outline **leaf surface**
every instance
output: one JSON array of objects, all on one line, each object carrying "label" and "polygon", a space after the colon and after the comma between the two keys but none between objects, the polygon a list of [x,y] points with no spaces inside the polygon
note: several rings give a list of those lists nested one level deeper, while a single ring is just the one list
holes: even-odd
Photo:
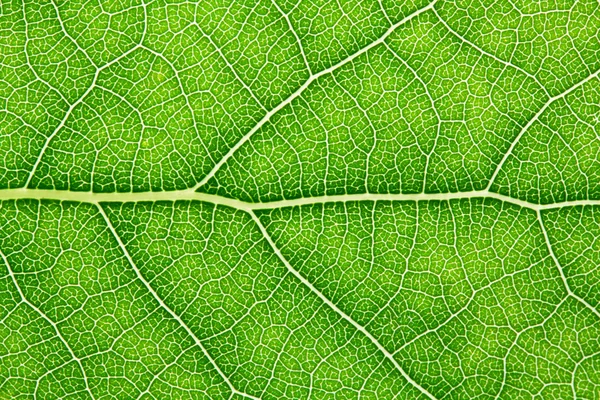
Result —
[{"label": "leaf surface", "polygon": [[600,4],[596,1],[362,1],[280,0],[240,1],[120,0],[4,0],[0,8],[0,399],[600,399]]}]

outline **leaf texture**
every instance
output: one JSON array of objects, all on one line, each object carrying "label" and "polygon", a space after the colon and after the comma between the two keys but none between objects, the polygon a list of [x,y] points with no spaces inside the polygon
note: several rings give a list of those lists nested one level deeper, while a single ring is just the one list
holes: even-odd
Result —
[{"label": "leaf texture", "polygon": [[600,3],[594,0],[532,2],[512,0],[434,1],[212,0],[0,0],[0,399],[600,399]]}]

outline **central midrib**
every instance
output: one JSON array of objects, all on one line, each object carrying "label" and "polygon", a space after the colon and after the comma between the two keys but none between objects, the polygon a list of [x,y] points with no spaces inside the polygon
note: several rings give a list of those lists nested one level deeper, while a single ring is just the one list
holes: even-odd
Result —
[{"label": "central midrib", "polygon": [[365,193],[359,194],[330,195],[253,203],[217,195],[197,192],[190,189],[177,191],[112,193],[102,193],[56,190],[20,188],[0,190],[0,200],[14,200],[27,199],[67,201],[97,204],[104,202],[146,202],[169,201],[201,201],[248,211],[338,202],[379,201],[448,201],[460,199],[490,198],[537,211],[572,206],[600,205],[600,200],[580,200],[568,201],[550,204],[539,204],[515,198],[487,190],[448,193],[384,194]]}]

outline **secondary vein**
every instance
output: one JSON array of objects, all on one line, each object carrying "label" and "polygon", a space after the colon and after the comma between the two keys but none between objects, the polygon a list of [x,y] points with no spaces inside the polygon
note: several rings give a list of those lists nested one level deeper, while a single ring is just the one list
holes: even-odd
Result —
[{"label": "secondary vein", "polygon": [[254,212],[249,212],[252,218],[267,241],[275,253],[288,270],[326,304],[340,316],[349,323],[356,329],[365,335],[378,349],[394,366],[401,374],[405,379],[422,393],[430,399],[437,400],[433,395],[408,375],[395,359],[376,338],[361,325],[340,309],[331,301],[317,289],[304,277],[295,269],[294,269],[283,255],[270,236]]},{"label": "secondary vein", "polygon": [[289,104],[306,90],[310,84],[322,76],[329,74],[360,56],[376,46],[384,42],[386,38],[392,34],[394,30],[422,13],[432,9],[437,0],[434,0],[426,6],[414,12],[392,26],[379,38],[368,45],[332,66],[310,76],[297,90],[271,110],[264,115],[262,119],[241,138],[210,171],[192,190],[196,190],[208,182],[236,151],[245,143],[264,125],[269,121],[272,116]]},{"label": "secondary vein", "polygon": [[232,393],[255,400],[261,400],[258,398],[237,390],[215,361],[210,355],[200,340],[180,317],[167,305],[163,301],[157,293],[143,276],[133,260],[121,239],[117,233],[101,205],[98,205],[97,207],[109,230],[117,242],[120,248],[131,267],[134,271],[137,277],[151,294],[161,307],[167,311],[184,329],[187,333],[194,341],[204,354],[220,376],[229,387]]}]

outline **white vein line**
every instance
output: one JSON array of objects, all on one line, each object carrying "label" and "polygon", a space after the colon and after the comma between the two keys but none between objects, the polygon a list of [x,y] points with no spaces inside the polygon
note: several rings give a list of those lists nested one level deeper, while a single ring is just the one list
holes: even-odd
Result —
[{"label": "white vein line", "polygon": [[120,247],[125,257],[134,271],[139,280],[143,283],[146,288],[152,295],[162,308],[166,310],[184,329],[190,337],[194,340],[195,344],[199,347],[221,377],[229,387],[233,394],[235,394],[255,400],[261,400],[258,398],[241,392],[235,388],[227,376],[223,372],[210,355],[199,339],[175,312],[165,304],[141,273],[134,262],[120,237],[117,233],[101,205],[97,204],[97,207],[108,228]]},{"label": "white vein line", "polygon": [[547,316],[540,322],[534,325],[531,325],[520,331],[516,335],[510,346],[508,348],[502,360],[503,364],[503,377],[501,385],[494,399],[494,400],[498,400],[501,396],[507,386],[510,388],[510,384],[507,381],[507,374],[508,376],[507,367],[508,359],[512,352],[515,347],[523,348],[523,346],[519,344],[520,337],[527,332],[544,326],[558,311],[568,298],[568,295],[563,298]]},{"label": "white vein line", "polygon": [[188,190],[153,192],[101,193],[23,188],[0,189],[0,200],[14,200],[27,199],[69,201],[96,204],[103,202],[146,202],[169,201],[201,201],[234,208],[246,211],[290,207],[337,202],[378,201],[446,201],[461,199],[472,199],[489,198],[538,211],[565,207],[588,206],[600,206],[600,199],[592,200],[579,200],[548,204],[537,204],[486,190],[464,192],[446,193],[390,194],[351,194],[309,197],[287,200],[253,203],[216,195],[197,192],[192,192]]},{"label": "white vein line", "polygon": [[199,12],[198,9],[200,6],[200,2],[197,5],[193,24],[199,31],[210,43],[214,48],[217,53],[230,70],[234,76],[260,107],[262,109],[266,111],[266,108],[247,83],[238,75],[237,71],[234,67],[225,56],[222,50],[214,41],[212,37],[204,31],[200,24],[196,20],[197,16]]},{"label": "white vein line", "polygon": [[23,302],[41,316],[41,318],[51,325],[60,341],[64,344],[70,355],[80,368],[84,381],[86,390],[92,399],[94,398],[89,386],[88,379],[80,359],[76,355],[58,329],[57,325],[51,320],[37,307],[28,300],[22,291],[17,281],[13,271],[4,253],[0,249],[0,257],[6,266],[8,272]]},{"label": "white vein line", "polygon": [[[108,62],[100,67],[96,67],[92,62],[92,64],[96,69],[91,84],[82,95],[76,101],[71,104],[59,124],[54,130],[46,139],[31,170],[24,187],[29,187],[37,169],[51,141],[63,127],[75,108],[81,103],[82,103],[92,90],[96,87],[96,83],[101,72],[105,69],[118,62],[133,52],[141,47],[145,39],[147,28],[147,22],[145,17],[145,23],[141,38],[139,43],[112,60]],[[146,15],[146,3],[143,3],[144,12]]]},{"label": "white vein line", "polygon": [[99,74],[104,67],[98,68],[95,64],[89,57],[86,52],[81,49],[77,43],[65,30],[61,20],[58,8],[55,3],[51,1],[57,15],[57,18],[66,37],[73,42],[77,49],[81,51],[96,70],[94,76],[90,85],[82,95],[74,102],[70,105],[63,118],[53,132],[47,137],[28,177],[24,186],[29,187],[37,169],[49,144],[57,133],[62,129],[72,112],[87,96],[95,86]]},{"label": "white vein line", "polygon": [[295,38],[304,63],[310,76],[312,74],[312,70],[306,56],[302,43],[293,26],[289,17],[289,14],[287,14],[281,9],[276,0],[271,0],[273,4],[281,15],[283,16],[287,23],[288,27]]},{"label": "white vein line", "polygon": [[379,6],[380,9],[385,18],[388,23],[388,24],[393,25],[392,21],[389,16],[383,4],[383,2],[382,0],[378,0]]},{"label": "white vein line", "polygon": [[[154,397],[151,393],[151,391],[156,381],[162,381],[168,384],[170,384],[160,377],[170,368],[176,365],[180,362],[182,357],[194,346],[190,346],[182,350],[182,351],[173,361],[163,366],[160,371],[156,372],[148,384],[145,390],[139,393],[137,397],[132,400],[138,400],[143,399],[145,395],[148,395]],[[233,392],[230,397],[230,399],[233,395]]]},{"label": "white vein line", "polygon": [[478,46],[478,45],[472,42],[461,35],[449,26],[449,25],[439,14],[434,8],[433,11],[438,19],[451,34],[456,37],[464,43],[470,46],[479,52],[486,56],[491,58],[507,67],[513,68],[520,72],[524,74],[535,81],[545,93],[549,97],[551,97],[544,85],[542,84],[536,76],[532,74],[520,67],[507,61],[502,59]]},{"label": "white vein line", "polygon": [[538,119],[553,102],[564,97],[579,87],[598,76],[600,69],[588,76],[563,92],[547,100],[547,101],[540,109],[528,122],[521,130],[511,144],[511,145],[496,168],[491,178],[490,179],[486,189],[490,189],[497,177],[504,164],[509,157],[524,134]]},{"label": "white vein line", "polygon": [[61,17],[60,12],[55,0],[51,0],[50,4],[51,3],[55,11],[57,19],[62,31],[64,34],[84,56],[90,63],[90,64],[96,68],[99,68],[94,61],[87,53],[71,35],[67,30],[65,26]]},{"label": "white vein line", "polygon": [[369,193],[361,194],[352,194],[312,197],[302,198],[290,200],[277,201],[261,203],[246,203],[248,208],[256,210],[278,208],[335,202],[371,201],[447,201],[461,199],[486,198],[491,198],[510,203],[523,207],[536,209],[541,206],[504,195],[484,190],[478,191],[447,193],[428,193],[406,194],[373,194]]},{"label": "white vein line", "polygon": [[29,187],[37,169],[49,145],[52,140],[56,135],[63,127],[75,108],[84,100],[93,89],[95,87],[97,78],[100,70],[97,70],[96,74],[95,74],[91,84],[81,97],[71,104],[69,108],[66,112],[63,118],[55,129],[46,139],[33,166],[26,182],[24,186]]},{"label": "white vein line", "polygon": [[426,152],[419,146],[422,153],[426,155],[426,163],[423,172],[423,177],[422,192],[425,192],[427,185],[428,172],[431,164],[431,160],[437,148],[443,121],[437,108],[433,97],[430,92],[428,87],[421,77],[417,72],[418,71],[409,64],[387,43],[383,43],[392,56],[404,65],[413,75],[415,79],[421,85],[431,104],[431,108],[435,114],[437,121],[436,135],[430,151]]},{"label": "white vein line", "polygon": [[26,5],[23,0],[21,12],[22,11],[24,26],[24,33],[25,39],[23,48],[26,64],[30,71],[33,73],[34,77],[48,87],[53,92],[59,95],[59,97],[63,100],[65,104],[69,104],[69,101],[65,97],[58,89],[53,87],[50,83],[40,77],[38,73],[35,69],[30,61],[28,46],[31,41],[28,30],[30,24],[29,24],[27,20]]},{"label": "white vein line", "polygon": [[572,291],[560,263],[553,250],[550,239],[544,224],[542,216],[540,211],[538,211],[537,216],[539,223],[545,239],[546,245],[550,254],[550,255],[559,271],[562,280],[566,290],[569,295],[578,301],[591,311],[600,319],[600,312],[590,304],[584,299],[579,296]]},{"label": "white vein line", "polygon": [[334,65],[317,73],[310,76],[297,90],[271,110],[264,115],[262,119],[239,140],[227,153],[196,186],[192,187],[189,191],[194,191],[208,182],[215,174],[241,146],[249,140],[253,135],[257,131],[265,124],[269,121],[272,116],[289,104],[306,90],[310,84],[319,78],[332,72],[355,59],[383,42],[393,33],[395,29],[421,14],[433,8],[437,0],[434,0],[426,6],[416,11],[390,27],[381,37]]},{"label": "white vein line", "polygon": [[418,389],[422,393],[432,400],[436,400],[436,398],[424,388],[410,377],[387,350],[380,344],[376,338],[372,335],[362,326],[345,313],[319,291],[305,278],[296,270],[291,266],[287,260],[282,254],[254,212],[249,212],[252,218],[267,241],[277,256],[291,273],[297,278],[326,304],[356,329],[365,335],[394,366],[408,382]]}]

